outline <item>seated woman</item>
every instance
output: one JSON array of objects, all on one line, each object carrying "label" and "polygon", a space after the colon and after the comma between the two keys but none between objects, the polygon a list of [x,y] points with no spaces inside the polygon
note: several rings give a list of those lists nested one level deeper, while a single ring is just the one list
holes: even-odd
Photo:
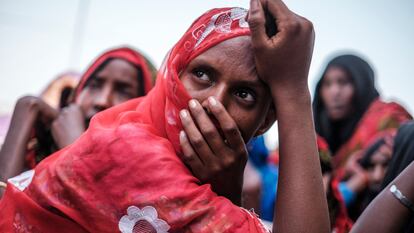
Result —
[{"label": "seated woman", "polygon": [[355,221],[372,200],[378,195],[381,190],[381,184],[384,178],[389,163],[391,159],[392,153],[393,135],[386,135],[386,136],[376,141],[363,152],[358,155],[353,156],[349,159],[345,169],[346,182],[340,182],[340,190],[345,200],[350,218]]},{"label": "seated woman", "polygon": [[[87,131],[74,143],[44,160],[35,169],[31,183],[22,192],[9,184],[0,205],[0,230],[30,229],[43,232],[267,232],[255,215],[235,205],[229,200],[212,191],[210,185],[201,185],[176,155],[181,154],[186,157],[195,153],[214,153],[217,159],[227,160],[230,155],[237,155],[238,166],[243,168],[247,158],[245,143],[253,136],[264,133],[276,119],[275,107],[279,121],[280,149],[280,176],[276,218],[273,227],[279,232],[329,232],[328,215],[316,147],[307,79],[314,41],[313,27],[309,21],[293,13],[279,0],[267,1],[265,7],[278,19],[266,22],[278,28],[278,34],[267,36],[265,24],[265,13],[260,1],[252,0],[247,24],[247,11],[240,8],[226,8],[210,10],[196,20],[170,52],[160,70],[156,86],[146,97],[133,100],[99,113],[93,118]],[[202,167],[206,161],[193,161],[192,167]],[[232,178],[236,183],[242,180],[242,175],[235,174]]]},{"label": "seated woman", "polygon": [[[67,104],[69,96],[71,92],[77,85],[81,76],[76,72],[65,72],[59,75],[51,81],[41,93],[39,97],[47,103],[47,104],[56,109],[60,108],[64,103]],[[4,114],[0,114],[0,150],[7,134],[12,116],[11,112]]]},{"label": "seated woman", "polygon": [[365,149],[374,141],[388,131],[396,130],[402,122],[412,119],[410,115],[403,107],[396,103],[387,103],[381,100],[378,92],[375,87],[374,78],[374,72],[368,63],[359,57],[352,55],[343,55],[335,58],[329,62],[321,78],[316,87],[313,105],[315,124],[317,133],[326,140],[333,155],[332,162],[333,168],[336,173],[338,169],[343,168],[349,157],[357,151]]},{"label": "seated woman", "polygon": [[[129,48],[118,48],[107,51],[96,59],[83,74],[75,92],[72,96],[68,106],[62,109],[56,109],[38,97],[24,97],[18,100],[15,108],[10,127],[3,146],[0,152],[0,179],[5,180],[33,167],[43,159],[54,152],[74,142],[86,129],[92,116],[101,111],[130,99],[145,95],[152,87],[151,72],[144,57],[134,50]],[[62,108],[68,103],[60,103]]]},{"label": "seated woman", "polygon": [[[347,199],[347,194],[345,190],[349,190],[352,182],[346,184],[344,179],[346,174],[345,167],[350,157],[359,153],[366,149],[375,141],[387,134],[394,132],[402,122],[412,119],[411,115],[401,106],[395,102],[387,103],[381,100],[378,92],[375,87],[374,72],[368,63],[359,57],[354,55],[341,55],[331,60],[328,64],[323,74],[316,87],[313,104],[313,111],[314,115],[316,132],[325,140],[332,155],[332,174],[325,174],[330,177],[328,182],[333,189],[341,191],[335,195],[343,207],[343,201]],[[344,219],[349,218],[344,215]]]},{"label": "seated woman", "polygon": [[395,138],[392,158],[383,182],[383,190],[372,202],[357,221],[354,228],[352,229],[352,233],[368,233],[373,232],[377,233],[398,232],[410,233],[414,231],[414,210],[413,206],[414,198],[414,183],[412,179],[414,175],[414,121],[401,126]]}]

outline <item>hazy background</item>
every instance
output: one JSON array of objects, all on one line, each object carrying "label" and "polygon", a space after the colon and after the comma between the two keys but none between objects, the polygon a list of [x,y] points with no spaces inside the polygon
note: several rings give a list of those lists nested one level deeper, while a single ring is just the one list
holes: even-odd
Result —
[{"label": "hazy background", "polygon": [[[11,112],[15,102],[20,96],[28,94],[36,95],[55,77],[60,73],[70,70],[82,72],[91,60],[108,48],[121,45],[130,45],[146,53],[158,68],[166,53],[178,40],[194,19],[212,7],[237,6],[248,8],[249,0],[218,1],[186,0],[173,1],[163,0],[154,1],[76,0],[0,0],[0,114]],[[384,97],[388,100],[397,100],[410,110],[414,111],[414,81],[412,77],[414,56],[414,1],[408,0],[323,0],[303,1],[286,0],[286,4],[293,10],[311,20],[314,24],[316,32],[316,42],[310,74],[310,84],[312,91],[323,67],[329,57],[338,52],[350,51],[361,55],[371,63],[376,72],[377,86]],[[267,137],[267,141],[274,145],[276,134],[274,129]]]}]

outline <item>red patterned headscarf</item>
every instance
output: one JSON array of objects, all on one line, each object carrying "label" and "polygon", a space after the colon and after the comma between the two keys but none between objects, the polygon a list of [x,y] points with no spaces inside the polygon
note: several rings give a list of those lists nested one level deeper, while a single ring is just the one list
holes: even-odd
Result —
[{"label": "red patterned headscarf", "polygon": [[121,59],[126,61],[132,64],[140,69],[142,74],[142,79],[144,87],[144,93],[147,94],[151,89],[153,85],[152,84],[151,72],[150,67],[145,58],[139,53],[135,50],[127,47],[121,47],[113,49],[107,51],[98,57],[88,68],[83,74],[75,91],[74,100],[77,98],[89,79],[93,77],[94,73],[107,61],[110,59]]},{"label": "red patterned headscarf", "polygon": [[146,97],[135,99],[97,114],[92,120],[89,129],[72,145],[49,157],[36,167],[34,176],[29,186],[22,191],[9,184],[5,196],[0,204],[0,231],[12,231],[16,229],[31,229],[43,232],[267,232],[254,214],[232,204],[229,200],[214,193],[209,184],[203,185],[195,178],[177,156],[180,150],[178,135],[182,128],[179,118],[179,111],[187,106],[190,97],[179,79],[179,74],[193,58],[219,43],[234,37],[249,35],[250,31],[245,20],[247,10],[239,8],[212,9],[195,21],[167,56],[158,76],[156,86]]}]

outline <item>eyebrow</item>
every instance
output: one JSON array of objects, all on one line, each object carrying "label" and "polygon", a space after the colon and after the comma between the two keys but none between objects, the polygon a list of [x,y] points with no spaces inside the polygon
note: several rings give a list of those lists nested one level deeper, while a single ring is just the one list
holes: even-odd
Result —
[{"label": "eyebrow", "polygon": [[[219,75],[223,75],[222,74],[219,69],[212,65],[211,64],[210,60],[208,58],[204,58],[201,54],[201,56],[195,58],[192,62],[194,62],[191,67],[198,66],[199,66],[203,68],[208,69],[213,72],[214,72]],[[263,89],[267,89],[268,85],[265,83],[256,75],[255,78],[249,79],[242,79],[244,80],[238,79],[237,82],[238,84],[244,86],[255,87]],[[257,74],[256,70],[253,72]]]}]

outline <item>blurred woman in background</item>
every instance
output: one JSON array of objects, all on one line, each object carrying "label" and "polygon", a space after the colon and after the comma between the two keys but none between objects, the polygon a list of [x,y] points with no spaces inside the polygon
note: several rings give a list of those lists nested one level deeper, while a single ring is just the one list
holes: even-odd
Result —
[{"label": "blurred woman in background", "polygon": [[[50,90],[41,94],[45,99],[37,97],[27,96],[18,100],[13,114],[10,128],[6,136],[4,144],[0,152],[0,180],[6,180],[26,170],[34,168],[39,162],[52,153],[74,142],[87,128],[90,120],[96,113],[136,97],[142,96],[149,92],[152,87],[152,76],[151,69],[146,60],[138,51],[125,47],[109,50],[97,58],[88,68],[82,76],[77,87],[73,90],[63,87],[59,101],[52,101],[51,97],[57,95]],[[50,88],[55,86],[60,83],[51,83]]]}]

